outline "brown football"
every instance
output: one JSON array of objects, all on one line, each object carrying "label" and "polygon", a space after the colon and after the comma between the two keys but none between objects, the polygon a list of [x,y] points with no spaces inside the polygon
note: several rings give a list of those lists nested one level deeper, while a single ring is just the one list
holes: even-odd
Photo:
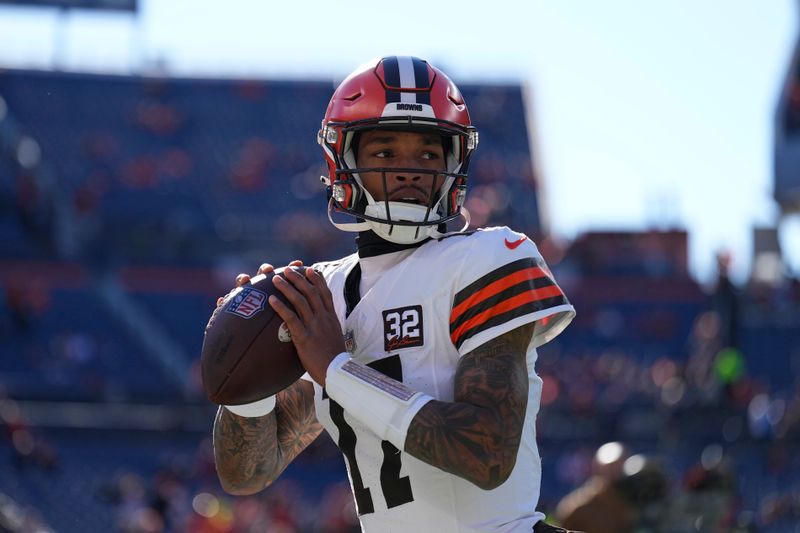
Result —
[{"label": "brown football", "polygon": [[[269,304],[268,297],[273,294],[289,305],[282,293],[273,286],[273,275],[282,275],[283,268],[273,272],[253,277],[250,281],[228,294],[220,306],[215,309],[206,327],[201,355],[201,370],[203,386],[208,397],[212,402],[222,405],[239,405],[256,401],[275,394],[295,382],[304,372],[288,330],[280,317]],[[303,273],[306,267],[292,267]]]}]

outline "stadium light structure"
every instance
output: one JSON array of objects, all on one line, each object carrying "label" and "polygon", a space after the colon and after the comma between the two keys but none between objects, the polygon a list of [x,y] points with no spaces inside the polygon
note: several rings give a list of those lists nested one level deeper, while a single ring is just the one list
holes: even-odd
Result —
[{"label": "stadium light structure", "polygon": [[114,11],[122,11],[134,13],[138,11],[138,0],[0,0],[0,5],[18,5],[30,7],[52,7],[66,9],[84,9]]},{"label": "stadium light structure", "polygon": [[[774,143],[774,196],[783,214],[800,213],[800,33],[796,37],[795,46],[779,98],[775,116]],[[800,19],[800,4],[796,11]]]}]

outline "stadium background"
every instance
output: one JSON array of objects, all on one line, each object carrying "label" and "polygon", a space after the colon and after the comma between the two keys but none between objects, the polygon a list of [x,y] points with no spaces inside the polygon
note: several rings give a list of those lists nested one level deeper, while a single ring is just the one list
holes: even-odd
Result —
[{"label": "stadium background", "polygon": [[[351,498],[340,455],[326,437],[302,455],[276,484],[255,497],[224,496],[216,480],[209,446],[214,409],[204,400],[196,374],[203,327],[217,297],[229,290],[234,275],[268,260],[278,264],[300,257],[308,263],[348,253],[352,237],[333,231],[325,218],[319,150],[312,139],[334,84],[314,77],[281,78],[92,73],[15,67],[0,70],[0,421],[0,524],[13,531],[38,523],[55,531],[352,531]],[[539,371],[545,382],[539,430],[544,469],[542,508],[551,513],[562,496],[587,480],[596,448],[613,439],[656,461],[668,493],[649,502],[641,520],[664,523],[669,515],[674,531],[704,530],[711,515],[723,509],[741,530],[797,531],[800,515],[800,395],[800,281],[783,257],[779,224],[754,227],[751,265],[745,277],[730,277],[731,256],[707,250],[718,268],[701,284],[689,264],[690,232],[678,224],[619,231],[595,228],[566,241],[550,234],[541,193],[547,182],[536,153],[534,105],[523,83],[485,80],[460,84],[482,136],[474,161],[468,203],[475,225],[507,224],[534,237],[580,313],[566,334],[540,351]],[[774,196],[776,209],[790,217],[800,202],[800,72],[795,52],[774,103]]]}]

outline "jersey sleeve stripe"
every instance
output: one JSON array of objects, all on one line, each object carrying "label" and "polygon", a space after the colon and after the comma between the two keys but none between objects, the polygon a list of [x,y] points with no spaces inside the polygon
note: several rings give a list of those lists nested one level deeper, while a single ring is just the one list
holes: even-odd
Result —
[{"label": "jersey sleeve stripe", "polygon": [[539,277],[531,279],[523,279],[518,283],[512,284],[507,288],[486,298],[481,299],[474,305],[465,309],[457,316],[451,316],[450,331],[456,330],[464,323],[472,319],[476,316],[494,307],[503,301],[524,293],[534,290],[556,285],[549,277]]},{"label": "jersey sleeve stripe", "polygon": [[[534,312],[565,303],[566,299],[557,284],[537,289],[530,290],[503,300],[466,321],[456,328],[451,330],[451,340],[457,348],[468,338],[483,330],[521,315]],[[504,316],[509,316],[504,320],[496,320]]]},{"label": "jersey sleeve stripe", "polygon": [[454,298],[453,308],[457,308],[463,301],[469,298],[475,293],[485,288],[494,282],[504,278],[510,274],[533,267],[541,267],[544,263],[532,257],[527,257],[522,259],[514,261],[494,270],[468,285],[457,293]]},{"label": "jersey sleeve stripe", "polygon": [[488,319],[484,322],[476,325],[470,329],[464,330],[458,339],[452,340],[457,349],[465,342],[476,334],[524,315],[534,313],[543,309],[554,307],[568,303],[566,297],[562,295],[535,302],[529,302],[512,309],[506,312],[495,315]]},{"label": "jersey sleeve stripe", "polygon": [[[452,309],[450,321],[452,325],[463,319],[465,313],[485,301],[505,292],[510,288],[520,285],[524,288],[539,288],[546,285],[553,285],[553,282],[548,278],[546,273],[540,267],[530,267],[516,272],[490,283],[483,288],[473,293]],[[480,307],[489,307],[485,303]]]}]

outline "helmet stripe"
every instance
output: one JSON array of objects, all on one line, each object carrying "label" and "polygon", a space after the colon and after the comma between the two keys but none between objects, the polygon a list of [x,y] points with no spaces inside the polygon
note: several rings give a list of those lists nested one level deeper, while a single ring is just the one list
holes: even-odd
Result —
[{"label": "helmet stripe", "polygon": [[[386,103],[402,102],[407,103],[417,103],[430,105],[430,94],[428,90],[430,83],[429,72],[427,63],[419,58],[407,56],[392,56],[382,59],[384,81],[386,86]],[[395,91],[394,88],[403,89],[423,89],[426,91]]]},{"label": "helmet stripe", "polygon": [[[401,87],[400,69],[398,63],[398,58],[395,56],[382,59],[385,83],[387,87]],[[401,102],[401,95],[399,92],[387,89],[386,92],[386,103]]]},{"label": "helmet stripe", "polygon": [[[400,87],[404,88],[417,88],[417,86],[414,67],[412,58],[407,56],[403,57],[398,57],[397,60],[400,78]],[[416,92],[401,92],[401,102],[408,103],[417,103]]]},{"label": "helmet stripe", "polygon": [[[415,87],[419,89],[428,89],[430,83],[427,63],[419,58],[412,58],[415,81]],[[417,103],[430,105],[430,92],[427,91],[423,92],[416,93],[417,98],[416,101]]]}]

